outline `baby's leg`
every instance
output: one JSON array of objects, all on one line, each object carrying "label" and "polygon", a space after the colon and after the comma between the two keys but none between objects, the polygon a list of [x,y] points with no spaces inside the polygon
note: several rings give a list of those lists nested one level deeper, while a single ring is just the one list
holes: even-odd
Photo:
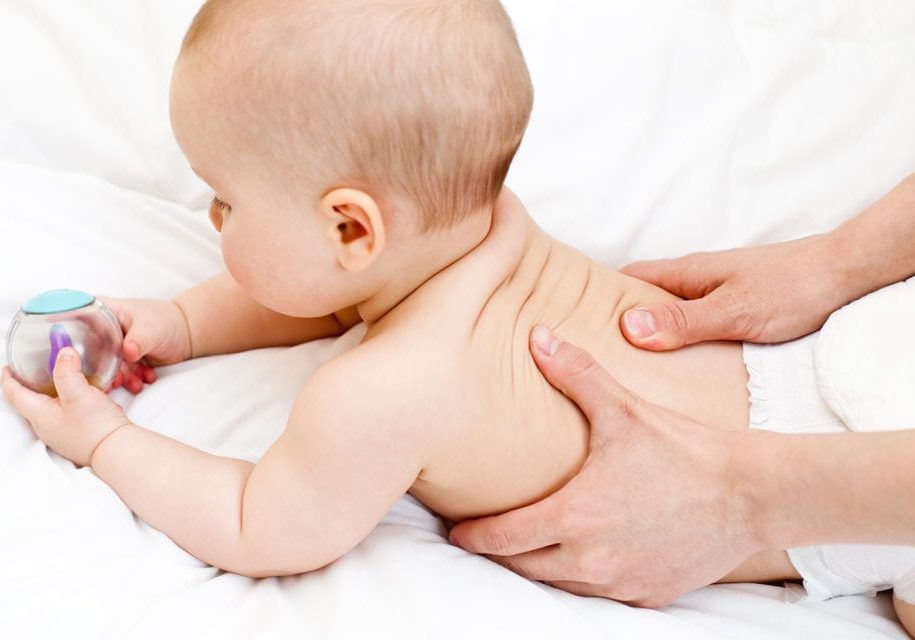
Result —
[{"label": "baby's leg", "polygon": [[767,582],[781,582],[787,580],[801,580],[800,576],[790,561],[786,551],[775,550],[760,552],[752,556],[724,577],[718,581],[719,583],[752,582],[762,583]]},{"label": "baby's leg", "polygon": [[915,605],[901,600],[894,595],[893,600],[897,615],[902,625],[911,636],[915,637]]}]

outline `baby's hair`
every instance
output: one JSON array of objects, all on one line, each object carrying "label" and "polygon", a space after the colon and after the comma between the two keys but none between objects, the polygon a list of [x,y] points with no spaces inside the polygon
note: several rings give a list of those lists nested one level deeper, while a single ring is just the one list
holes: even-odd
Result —
[{"label": "baby's hair", "polygon": [[[470,214],[492,208],[529,122],[533,99],[532,83],[510,19],[498,0],[208,0],[197,15],[184,40],[182,52],[231,45],[242,52],[230,61],[234,65],[247,65],[245,76],[269,94],[267,102],[276,106],[258,114],[282,131],[270,137],[286,148],[272,151],[299,180],[320,181],[319,188],[354,186],[398,195],[416,206],[422,230],[447,228]],[[260,72],[276,75],[273,80],[254,79]]]}]

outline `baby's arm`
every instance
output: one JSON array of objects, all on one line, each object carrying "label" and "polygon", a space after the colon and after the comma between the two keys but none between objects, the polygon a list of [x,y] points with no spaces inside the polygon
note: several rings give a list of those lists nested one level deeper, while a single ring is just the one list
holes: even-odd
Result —
[{"label": "baby's arm", "polygon": [[283,315],[265,307],[251,298],[226,271],[178,295],[174,300],[185,316],[191,338],[192,357],[230,353],[266,347],[294,345],[311,340],[342,334],[360,321],[355,309],[347,309],[322,318],[297,318]]},{"label": "baby's arm", "polygon": [[224,570],[254,577],[296,574],[322,567],[346,553],[368,535],[394,502],[408,490],[422,469],[416,440],[407,421],[394,419],[392,394],[371,392],[377,367],[362,365],[352,351],[326,365],[308,381],[295,404],[285,431],[257,464],[211,455],[133,424],[116,430],[98,446],[90,462],[97,475],[110,485],[135,513],[198,558]]}]

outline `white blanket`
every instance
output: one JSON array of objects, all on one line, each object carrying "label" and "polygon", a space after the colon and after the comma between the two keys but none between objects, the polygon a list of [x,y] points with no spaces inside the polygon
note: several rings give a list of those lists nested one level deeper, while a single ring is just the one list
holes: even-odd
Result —
[{"label": "white blanket", "polygon": [[[907,0],[823,0],[798,3],[779,0],[510,0],[509,5],[535,78],[537,101],[531,128],[509,180],[544,228],[606,263],[783,239],[828,229],[873,201],[915,168],[915,7]],[[609,601],[575,597],[515,576],[488,561],[447,545],[439,520],[408,496],[356,550],[324,570],[292,578],[253,580],[209,568],[136,518],[95,474],[48,452],[11,408],[0,398],[0,637],[260,637],[379,637],[904,638],[885,594],[877,598],[850,597],[809,605],[786,604],[783,587],[760,585],[711,586],[689,595],[662,611],[640,610]],[[116,296],[169,296],[221,270],[218,239],[202,211],[210,195],[185,164],[170,134],[166,107],[170,66],[197,3],[180,0],[3,0],[0,4],[0,241],[0,318],[11,318],[22,301],[44,289],[67,287]],[[340,340],[198,360],[161,370],[159,381],[135,398],[121,389],[113,393],[134,421],[214,453],[255,460],[280,433],[297,389],[316,367],[358,340],[358,328]]]}]

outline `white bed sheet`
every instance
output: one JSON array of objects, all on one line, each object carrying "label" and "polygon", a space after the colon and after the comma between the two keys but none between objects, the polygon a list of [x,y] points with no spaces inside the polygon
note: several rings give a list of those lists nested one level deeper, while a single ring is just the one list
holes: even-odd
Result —
[{"label": "white bed sheet", "polygon": [[[509,180],[544,228],[606,263],[781,239],[826,230],[883,194],[915,166],[915,7],[905,0],[858,1],[722,0],[511,0],[506,3],[515,19],[534,77],[538,97],[532,126]],[[0,401],[0,634],[6,637],[375,637],[904,638],[887,596],[843,598],[817,604],[787,605],[782,587],[762,585],[711,586],[689,595],[661,611],[640,610],[609,601],[576,597],[517,577],[494,564],[447,545],[440,521],[408,496],[401,500],[366,541],[331,567],[305,576],[255,581],[207,567],[132,515],[112,491],[92,474],[47,451],[5,401]],[[202,210],[210,194],[186,166],[170,134],[167,116],[168,78],[180,38],[198,3],[179,0],[44,0],[5,0],[0,5],[0,242],[0,318],[11,317],[24,299],[45,288],[70,287],[114,296],[169,296],[219,271],[219,243]],[[199,360],[163,369],[158,382],[135,399],[122,389],[113,394],[135,421],[211,452],[255,460],[281,431],[296,391],[315,368],[359,339],[359,328],[339,340]]]}]

